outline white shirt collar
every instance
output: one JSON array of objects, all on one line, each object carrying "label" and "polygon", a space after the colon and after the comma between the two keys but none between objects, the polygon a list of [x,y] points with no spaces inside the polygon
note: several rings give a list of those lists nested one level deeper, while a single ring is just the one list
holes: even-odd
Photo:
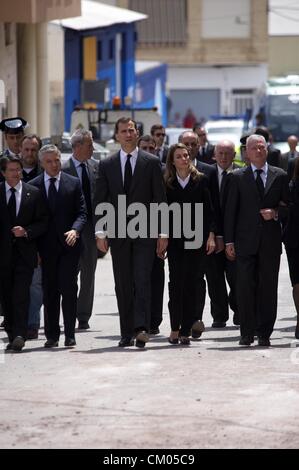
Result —
[{"label": "white shirt collar", "polygon": [[189,173],[187,177],[184,179],[181,178],[178,174],[177,172],[176,175],[176,176],[179,183],[182,187],[183,188],[185,188],[188,183],[189,182],[191,173]]},{"label": "white shirt collar", "polygon": [[[22,188],[22,181],[20,181],[15,187],[16,191],[20,192]],[[5,180],[5,184],[6,192],[9,192],[11,187],[13,186],[8,185],[8,184]]]},{"label": "white shirt collar", "polygon": [[85,161],[82,162],[78,160],[74,157],[74,155],[71,156],[71,157],[74,164],[76,168],[80,166],[82,163],[87,164],[87,162]]},{"label": "white shirt collar", "polygon": [[[44,181],[47,182],[53,177],[51,176],[49,176],[45,171],[44,174]],[[61,171],[53,178],[56,178],[57,181],[60,182],[61,175]]]},{"label": "white shirt collar", "polygon": [[123,159],[125,159],[129,153],[133,158],[134,159],[136,159],[138,155],[138,148],[136,147],[133,151],[128,153],[129,152],[125,152],[121,147],[120,153],[120,157]]},{"label": "white shirt collar", "polygon": [[[268,166],[267,162],[265,162],[264,166],[260,168],[265,174],[266,176],[268,171]],[[251,163],[251,168],[254,174],[255,170],[259,169],[255,166],[255,165]]]},{"label": "white shirt collar", "polygon": [[222,176],[223,171],[226,171],[226,173],[229,173],[233,171],[233,166],[232,164],[225,170],[221,168],[218,164],[217,162],[217,168],[219,177],[220,176]]}]

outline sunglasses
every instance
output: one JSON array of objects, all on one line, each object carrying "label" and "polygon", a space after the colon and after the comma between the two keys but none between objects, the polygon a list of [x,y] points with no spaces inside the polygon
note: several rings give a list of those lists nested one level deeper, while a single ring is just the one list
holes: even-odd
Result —
[{"label": "sunglasses", "polygon": [[156,133],[155,136],[158,137],[163,137],[161,136],[165,137],[167,135],[164,133]]}]

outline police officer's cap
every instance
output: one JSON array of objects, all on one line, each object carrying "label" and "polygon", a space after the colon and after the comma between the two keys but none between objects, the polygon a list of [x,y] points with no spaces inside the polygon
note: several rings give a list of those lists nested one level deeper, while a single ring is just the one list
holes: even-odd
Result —
[{"label": "police officer's cap", "polygon": [[13,134],[17,134],[23,132],[25,128],[26,128],[28,124],[27,121],[20,117],[14,117],[16,118],[11,118],[3,119],[0,123],[0,130],[3,132]]}]

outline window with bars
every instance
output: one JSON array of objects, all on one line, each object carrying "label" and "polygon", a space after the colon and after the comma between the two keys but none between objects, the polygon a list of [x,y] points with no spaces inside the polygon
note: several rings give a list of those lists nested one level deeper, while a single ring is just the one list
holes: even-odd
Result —
[{"label": "window with bars", "polygon": [[137,45],[166,46],[179,46],[185,44],[187,39],[187,0],[129,0],[129,5],[130,9],[149,15],[147,19],[136,23],[138,38]]}]

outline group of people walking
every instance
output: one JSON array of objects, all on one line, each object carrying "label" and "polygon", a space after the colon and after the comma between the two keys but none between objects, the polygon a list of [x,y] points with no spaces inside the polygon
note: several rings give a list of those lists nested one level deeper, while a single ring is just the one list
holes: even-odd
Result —
[{"label": "group of people walking", "polygon": [[[269,347],[277,312],[277,290],[282,241],[285,241],[296,308],[299,316],[299,253],[298,244],[299,164],[295,158],[290,188],[287,172],[268,163],[268,146],[264,135],[253,132],[246,140],[246,166],[240,168],[233,162],[235,155],[234,144],[228,140],[220,141],[215,148],[208,144],[205,129],[195,125],[193,131],[182,132],[178,143],[168,148],[164,145],[165,129],[160,125],[152,126],[151,135],[140,137],[134,119],[123,117],[115,124],[115,136],[120,145],[120,151],[98,163],[92,159],[93,141],[89,131],[79,130],[71,137],[73,155],[62,165],[59,150],[53,144],[41,147],[37,136],[24,135],[25,121],[17,118],[0,123],[8,143],[19,134],[20,156],[16,144],[14,150],[8,147],[0,161],[0,167],[4,180],[0,185],[0,248],[3,255],[0,260],[0,299],[8,341],[7,349],[21,351],[31,329],[30,314],[35,270],[41,270],[39,294],[44,307],[46,348],[58,347],[60,335],[60,301],[64,320],[65,346],[72,347],[76,344],[75,335],[76,317],[79,329],[88,329],[93,306],[94,278],[97,261],[97,248],[104,253],[111,249],[115,287],[120,323],[120,347],[145,347],[152,334],[158,334],[163,312],[164,264],[167,256],[169,269],[169,307],[170,325],[169,344],[190,345],[190,337],[199,338],[205,329],[202,319],[205,302],[207,282],[214,328],[225,328],[231,307],[234,325],[240,325],[240,345],[250,346],[257,336],[259,346]],[[112,238],[100,222],[105,217],[96,207],[102,203],[109,203],[118,214],[120,196],[126,196],[127,209],[137,203],[143,205],[149,218],[152,204],[177,204],[181,210],[186,203],[190,209],[191,230],[189,235],[184,232],[178,238],[173,228],[184,223],[175,212],[171,213],[169,232],[163,234],[162,223],[155,238],[151,237],[149,225],[147,237],[133,237],[116,224],[116,235]],[[38,160],[26,162],[24,147],[35,139],[38,144]],[[202,245],[193,248],[194,230],[202,230]],[[197,204],[202,204],[202,227],[196,224]],[[134,217],[128,209],[123,219],[126,227],[134,222]],[[299,338],[299,320],[294,334]],[[80,273],[80,293],[77,286],[78,273]]]}]

